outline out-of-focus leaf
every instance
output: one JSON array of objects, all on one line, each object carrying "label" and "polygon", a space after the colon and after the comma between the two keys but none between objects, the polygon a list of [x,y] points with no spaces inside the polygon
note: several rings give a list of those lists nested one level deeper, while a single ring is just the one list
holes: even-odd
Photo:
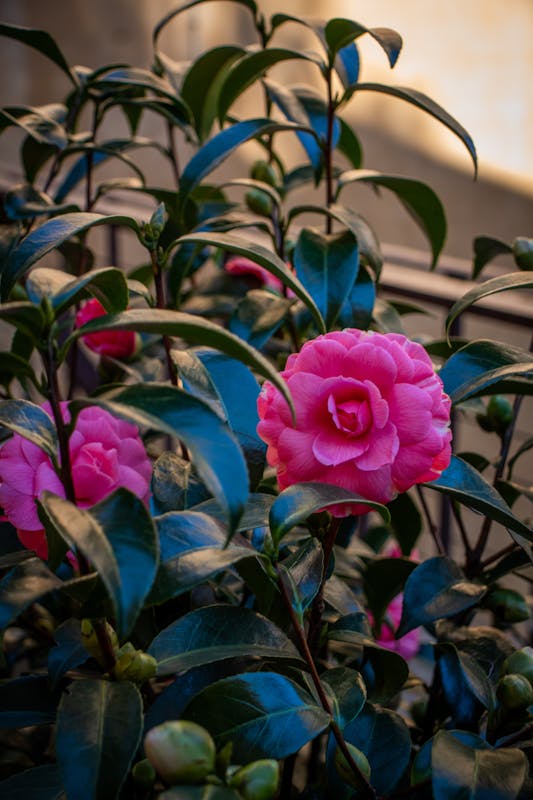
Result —
[{"label": "out-of-focus leaf", "polygon": [[61,776],[56,764],[46,764],[16,774],[0,783],[0,796],[5,800],[27,800],[31,798],[35,800],[66,800]]},{"label": "out-of-focus leaf", "polygon": [[8,399],[3,401],[0,407],[0,424],[4,427],[21,436],[35,444],[49,456],[53,463],[57,465],[58,443],[56,429],[51,417],[39,406],[27,400]]},{"label": "out-of-focus leaf", "polygon": [[476,279],[480,274],[485,265],[500,255],[512,254],[512,247],[506,243],[494,238],[485,236],[479,236],[474,239],[473,248],[474,246],[474,260],[473,265],[472,278]]},{"label": "out-of-focus leaf", "polygon": [[0,728],[15,728],[35,725],[48,724],[54,721],[56,716],[56,711],[60,696],[58,692],[50,690],[48,679],[46,675],[28,675],[0,682]]},{"label": "out-of-focus leaf", "polygon": [[508,290],[519,289],[533,288],[533,277],[523,272],[516,272],[493,278],[475,286],[470,290],[451,307],[446,320],[446,331],[448,332],[453,321],[464,311],[474,303],[485,297]]},{"label": "out-of-focus leaf", "polygon": [[11,622],[24,610],[50,592],[61,586],[61,580],[46,566],[40,558],[31,557],[16,566],[0,580],[0,629],[4,629]]},{"label": "out-of-focus leaf", "polygon": [[78,83],[65,58],[55,41],[48,32],[42,30],[3,23],[0,26],[0,35],[8,37],[35,49],[54,63],[65,73],[76,87]]}]

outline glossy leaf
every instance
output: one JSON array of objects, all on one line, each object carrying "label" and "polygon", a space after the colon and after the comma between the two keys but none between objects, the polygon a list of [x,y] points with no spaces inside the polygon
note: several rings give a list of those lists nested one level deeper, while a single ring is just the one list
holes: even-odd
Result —
[{"label": "glossy leaf", "polygon": [[130,330],[139,332],[179,337],[196,344],[212,347],[238,359],[265,377],[277,387],[290,404],[290,395],[285,384],[267,359],[236,336],[208,320],[180,312],[157,309],[133,309],[122,313],[94,319],[81,328],[75,330],[63,348],[67,349],[72,341],[85,334],[105,330]]},{"label": "glossy leaf", "polygon": [[0,404],[0,424],[9,430],[21,436],[35,444],[49,456],[53,463],[57,464],[58,442],[56,428],[50,416],[39,406],[27,400],[15,400],[7,399]]},{"label": "glossy leaf", "polygon": [[[190,0],[187,2],[174,9],[168,13],[158,22],[153,31],[152,38],[155,49],[162,31],[170,21],[182,12],[208,1],[212,2],[214,0]],[[257,6],[254,0],[233,0],[233,2],[240,4],[251,11],[254,16],[257,14]]]},{"label": "glossy leaf", "polygon": [[222,126],[230,108],[237,98],[249,87],[265,74],[269,68],[280,62],[295,59],[302,59],[316,63],[318,59],[305,51],[277,47],[261,49],[248,53],[234,65],[225,79],[220,92],[218,115],[219,121]]},{"label": "glossy leaf", "polygon": [[241,543],[237,546],[232,541],[226,548],[227,534],[224,528],[208,515],[194,511],[163,513],[156,521],[160,544],[160,567],[147,602],[157,604],[182,594],[243,559],[257,556],[254,549]]},{"label": "glossy leaf", "polygon": [[[32,342],[37,343],[41,343],[41,334],[44,328],[45,322],[43,313],[40,307],[36,306],[32,303],[21,301],[0,304],[0,319],[9,324],[14,326]],[[17,351],[12,346],[12,350]],[[28,355],[31,354],[31,349]]]},{"label": "glossy leaf", "polygon": [[238,304],[230,319],[229,326],[230,331],[254,347],[260,349],[265,345],[268,340],[276,331],[287,316],[292,301],[286,298],[277,296],[265,290],[250,290]]},{"label": "glossy leaf", "polygon": [[360,169],[362,162],[362,150],[360,141],[351,127],[347,122],[339,117],[337,117],[340,127],[340,135],[337,144],[338,151],[347,158],[349,162],[354,169]]},{"label": "glossy leaf", "polygon": [[444,209],[440,200],[434,191],[425,183],[412,179],[394,175],[388,175],[368,170],[355,170],[340,174],[338,185],[338,192],[348,184],[361,181],[379,187],[383,187],[394,193],[428,239],[432,250],[432,268],[435,267],[446,237],[447,227]]},{"label": "glossy leaf", "polygon": [[340,49],[367,32],[382,48],[387,56],[391,68],[393,68],[399,56],[402,46],[402,38],[395,30],[386,28],[368,28],[352,20],[341,18],[333,18],[327,22],[324,29],[325,39],[331,54],[337,53]]},{"label": "glossy leaf", "polygon": [[48,673],[52,687],[55,687],[66,672],[77,667],[85,662],[89,656],[82,640],[80,622],[75,619],[68,619],[56,628],[54,632],[55,646],[50,649],[48,656]]},{"label": "glossy leaf", "polygon": [[276,673],[262,672],[245,674],[220,680],[200,692],[189,704],[184,713],[184,717],[206,727],[214,738],[218,749],[229,741],[233,742],[233,759],[241,764],[263,758],[281,759],[296,752],[323,731],[329,724],[329,715],[317,705],[312,697],[293,681]]},{"label": "glossy leaf", "polygon": [[466,653],[462,653],[452,644],[448,642],[439,643],[437,648],[438,660],[438,668],[444,694],[451,715],[457,725],[468,728],[476,725],[484,709],[492,710],[494,705],[494,693],[491,685],[485,673],[477,661]]},{"label": "glossy leaf", "polygon": [[54,722],[59,698],[59,693],[50,690],[47,675],[28,675],[10,680],[5,680],[0,683],[0,727],[9,729],[37,725],[48,724]]},{"label": "glossy leaf", "polygon": [[31,557],[16,566],[0,580],[0,629],[4,629],[26,609],[34,603],[42,599],[47,594],[61,586],[61,580],[51,572],[41,559],[35,557]]},{"label": "glossy leaf", "polygon": [[91,295],[97,298],[108,312],[116,312],[124,310],[127,306],[128,300],[128,290],[126,280],[122,271],[111,266],[90,271],[80,278],[73,279],[71,275],[60,270],[43,267],[39,267],[31,271],[26,283],[26,289],[32,301],[38,303],[44,297],[48,297],[57,316],[63,313],[66,309]]},{"label": "glossy leaf", "polygon": [[199,608],[185,615],[159,633],[151,644],[148,652],[158,661],[158,676],[184,672],[194,667],[213,662],[234,658],[260,658],[268,660],[288,660],[298,663],[302,660],[297,650],[284,633],[266,618],[249,609],[220,604]]},{"label": "glossy leaf", "polygon": [[371,769],[371,784],[380,796],[388,794],[397,785],[408,765],[411,752],[411,738],[407,727],[400,716],[391,710],[374,707],[367,703],[355,719],[345,727],[344,734],[346,741],[358,748],[367,756]]},{"label": "glossy leaf", "polygon": [[486,592],[486,587],[468,581],[459,567],[449,558],[437,556],[429,559],[417,566],[407,579],[404,590],[402,618],[395,637],[399,638],[420,625],[428,625],[440,619],[452,617],[476,604]]},{"label": "glossy leaf", "polygon": [[288,269],[284,261],[264,246],[252,243],[248,240],[231,233],[199,233],[184,236],[179,239],[179,243],[186,242],[195,243],[202,246],[211,245],[236,254],[245,256],[266,269],[278,278],[300,298],[310,310],[321,332],[325,332],[324,324],[320,313],[313,299],[298,280]]},{"label": "glossy leaf", "polygon": [[[451,396],[453,402],[459,402],[474,393],[480,393],[484,389],[492,386],[495,382],[499,382],[499,371],[503,368],[512,368],[516,366],[521,371],[529,363],[533,370],[533,353],[508,344],[486,340],[479,340],[468,343],[452,354],[440,369],[439,376],[443,382],[445,392]],[[518,375],[524,373],[520,371]]]},{"label": "glossy leaf", "polygon": [[294,527],[305,522],[309,516],[317,511],[343,502],[358,503],[364,503],[379,513],[386,522],[390,521],[390,516],[386,507],[376,502],[367,500],[361,496],[339,487],[324,483],[307,482],[293,485],[282,491],[271,508],[269,519],[270,526],[273,538],[277,542]]},{"label": "glossy leaf", "polygon": [[45,764],[16,774],[0,782],[0,796],[5,800],[27,800],[31,798],[35,800],[66,800],[63,785],[59,771],[55,764]]},{"label": "glossy leaf", "polygon": [[354,87],[354,91],[373,91],[390,95],[406,101],[429,114],[442,123],[460,139],[467,149],[472,159],[474,165],[475,173],[477,173],[477,156],[475,146],[472,139],[466,130],[447,112],[439,105],[425,94],[416,90],[404,87],[374,83],[359,83]]},{"label": "glossy leaf", "polygon": [[58,762],[67,796],[73,800],[115,800],[124,781],[140,741],[142,730],[142,701],[138,689],[129,681],[113,682],[102,680],[80,680],[73,683],[63,697],[59,707],[55,742]]},{"label": "glossy leaf", "polygon": [[422,519],[420,511],[410,495],[407,493],[402,493],[390,503],[387,506],[391,515],[391,524],[396,538],[400,546],[403,555],[409,557],[422,531]]},{"label": "glossy leaf", "polygon": [[391,601],[402,591],[408,577],[416,567],[416,563],[404,558],[378,558],[372,560],[368,563],[364,572],[364,585],[367,601],[376,623],[379,626]]},{"label": "glossy leaf", "polygon": [[227,513],[231,531],[235,528],[247,497],[248,479],[246,465],[240,448],[232,432],[204,402],[175,387],[161,384],[140,384],[118,389],[91,401],[117,415],[126,418],[138,426],[150,428],[182,440],[190,452],[192,461],[206,485]]},{"label": "glossy leaf", "polygon": [[452,732],[441,731],[434,737],[431,755],[431,762],[433,774],[432,784],[434,800],[462,800],[465,796],[477,800],[515,800],[527,775],[528,768],[525,754],[517,748],[505,748],[491,749],[481,738],[477,747],[470,746],[456,738]]},{"label": "glossy leaf", "polygon": [[194,61],[184,76],[181,88],[181,96],[190,109],[194,118],[195,126],[200,141],[204,140],[209,134],[217,115],[221,88],[229,71],[237,59],[244,55],[245,49],[236,45],[224,45],[213,48],[202,54]]},{"label": "glossy leaf", "polygon": [[9,254],[2,275],[1,291],[3,300],[7,298],[15,282],[37,261],[53,249],[58,247],[64,242],[74,236],[84,232],[92,227],[106,224],[111,225],[124,225],[137,231],[138,227],[136,222],[130,217],[118,215],[107,216],[99,214],[86,212],[65,214],[49,220],[30,232]]},{"label": "glossy leaf", "polygon": [[485,236],[479,236],[474,239],[473,248],[474,246],[474,260],[473,265],[472,278],[476,279],[480,274],[485,265],[500,255],[512,254],[512,247],[506,243],[494,238]]},{"label": "glossy leaf", "polygon": [[55,154],[58,150],[62,150],[68,145],[68,139],[66,131],[63,125],[64,115],[64,107],[54,104],[40,107],[24,106],[10,106],[0,109],[0,134],[8,127],[16,126],[26,133],[28,138],[35,144],[45,148],[48,153]]},{"label": "glossy leaf", "polygon": [[288,122],[284,123],[274,122],[267,118],[257,118],[239,122],[221,131],[206,142],[195,154],[187,164],[181,176],[180,185],[179,201],[182,207],[189,196],[202,179],[218,166],[239,146],[252,139],[277,132],[288,130],[298,131],[301,127]]},{"label": "glossy leaf", "polygon": [[150,516],[141,500],[126,489],[118,489],[88,511],[46,491],[41,495],[40,502],[44,514],[69,546],[80,550],[98,572],[109,594],[115,609],[119,638],[124,638],[132,628],[147,596],[156,573],[157,563],[157,546],[154,527]]},{"label": "glossy leaf", "polygon": [[493,278],[475,286],[470,290],[459,300],[454,304],[450,310],[446,319],[446,331],[448,332],[453,321],[463,312],[474,303],[481,299],[503,291],[519,289],[533,288],[533,277],[527,273],[521,272],[516,272]]},{"label": "glossy leaf", "polygon": [[376,284],[370,271],[364,264],[360,264],[356,280],[350,292],[344,302],[339,313],[338,322],[339,327],[355,327],[366,331],[371,325],[376,299]]},{"label": "glossy leaf", "polygon": [[360,673],[350,668],[344,667],[334,667],[323,673],[321,680],[330,691],[333,697],[334,715],[338,724],[342,729],[356,718],[366,703],[366,688]]},{"label": "glossy leaf", "polygon": [[63,54],[50,34],[43,30],[2,23],[0,26],[0,36],[5,36],[20,42],[36,50],[56,64],[68,77],[77,86],[77,82]]},{"label": "glossy leaf", "polygon": [[333,326],[343,304],[351,291],[359,270],[359,257],[357,241],[351,232],[347,231],[336,234],[323,234],[315,229],[303,228],[298,236],[293,257],[297,276],[309,293],[314,299],[329,330]]},{"label": "glossy leaf", "polygon": [[340,48],[336,55],[334,63],[335,69],[345,89],[349,88],[356,83],[359,77],[360,67],[360,59],[358,50],[355,44],[352,42]]},{"label": "glossy leaf", "polygon": [[281,562],[280,566],[288,577],[290,583],[298,594],[298,603],[302,613],[309,607],[319,592],[322,582],[324,567],[324,558],[322,546],[315,537],[308,537],[300,547]]},{"label": "glossy leaf", "polygon": [[509,529],[518,542],[523,546],[524,539],[527,543],[533,541],[533,534],[527,526],[517,519],[498,492],[472,467],[466,462],[453,455],[450,465],[436,481],[426,484],[428,487],[447,494],[459,502],[489,517]]}]

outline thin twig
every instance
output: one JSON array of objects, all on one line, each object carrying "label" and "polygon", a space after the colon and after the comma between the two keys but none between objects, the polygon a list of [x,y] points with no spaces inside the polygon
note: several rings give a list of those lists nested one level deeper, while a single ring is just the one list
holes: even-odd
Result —
[{"label": "thin twig", "polygon": [[425,498],[420,486],[417,484],[416,489],[423,511],[427,523],[431,534],[436,546],[438,554],[442,557],[446,555],[445,549],[442,543],[438,529],[433,521]]},{"label": "thin twig", "polygon": [[469,558],[472,550],[461,515],[456,503],[452,499],[450,502],[453,515],[459,530],[465,551],[465,556],[468,564]]}]

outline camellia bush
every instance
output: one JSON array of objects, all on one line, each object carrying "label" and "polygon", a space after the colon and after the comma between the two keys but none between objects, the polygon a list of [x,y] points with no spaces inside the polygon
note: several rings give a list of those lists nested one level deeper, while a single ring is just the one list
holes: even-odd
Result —
[{"label": "camellia bush", "polygon": [[[354,182],[393,193],[428,237],[428,268],[435,267],[447,233],[443,207],[434,192],[420,180],[363,169],[360,143],[344,112],[358,92],[378,92],[403,101],[434,117],[462,141],[476,169],[476,150],[466,130],[441,107],[416,89],[360,81],[358,40],[370,37],[393,68],[403,45],[398,32],[339,18],[324,22],[278,13],[267,20],[253,0],[238,0],[257,33],[253,45],[220,44],[187,64],[172,61],[160,48],[161,31],[182,24],[187,10],[204,2],[195,0],[169,13],[154,29],[152,69],[112,63],[95,69],[69,65],[56,42],[44,31],[1,24],[0,34],[45,55],[70,81],[66,99],[36,107],[12,106],[0,109],[0,130],[19,130],[22,182],[3,193],[0,319],[9,345],[1,354],[0,539],[0,626],[3,632],[0,692],[2,800],[115,800],[230,800],[387,798],[509,800],[533,796],[529,765],[533,752],[533,650],[528,644],[527,568],[532,558],[533,531],[512,507],[532,494],[516,480],[516,464],[533,443],[512,441],[522,397],[532,393],[532,354],[502,342],[448,339],[449,326],[470,305],[494,292],[531,287],[532,242],[521,236],[511,245],[485,236],[476,240],[474,278],[497,253],[514,254],[516,271],[478,283],[452,306],[440,339],[422,343],[404,335],[403,315],[425,310],[380,297],[381,251],[373,229],[343,195]],[[96,229],[121,229],[144,253],[136,267],[98,265]],[[452,407],[492,434],[493,455],[453,454]],[[155,186],[139,164],[138,151],[152,148],[165,160],[172,188]],[[151,219],[106,213],[108,195],[119,191],[119,199],[143,195]],[[269,68],[287,61],[302,62],[314,85],[276,83]],[[458,540],[445,549],[436,509],[443,496],[453,512]],[[278,29],[304,27],[313,51],[277,45]],[[252,86],[260,112],[251,119],[235,116],[234,102]],[[255,161],[244,170],[233,154],[243,145],[255,148]],[[158,140],[139,135],[145,116],[161,125]],[[117,121],[130,135],[107,139]],[[296,204],[293,192],[303,187],[309,202]],[[289,167],[288,147],[300,160]]]}]

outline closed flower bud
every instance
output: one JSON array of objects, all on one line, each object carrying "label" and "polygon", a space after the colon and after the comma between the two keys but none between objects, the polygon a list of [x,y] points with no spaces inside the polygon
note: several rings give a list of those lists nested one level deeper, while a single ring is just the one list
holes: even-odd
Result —
[{"label": "closed flower bud", "polygon": [[277,185],[278,180],[276,172],[272,165],[264,160],[257,160],[253,165],[251,169],[250,175],[255,180],[263,182],[273,187]]},{"label": "closed flower bud", "polygon": [[251,211],[262,216],[269,217],[271,216],[273,206],[271,198],[264,192],[258,189],[252,189],[246,192],[245,199],[246,204]]},{"label": "closed flower bud", "polygon": [[484,605],[492,611],[500,621],[507,623],[515,623],[527,620],[530,616],[528,606],[524,597],[519,593],[513,590],[499,587],[496,587],[485,596]]},{"label": "closed flower bud", "polygon": [[493,427],[493,430],[499,434],[503,434],[512,421],[513,417],[513,409],[511,403],[504,397],[500,395],[492,395],[488,403],[487,410],[487,415]]},{"label": "closed flower bud", "polygon": [[517,237],[513,243],[513,254],[517,265],[524,270],[533,270],[533,240],[523,237]]},{"label": "closed flower bud", "polygon": [[155,676],[157,667],[157,663],[156,659],[148,654],[134,648],[132,644],[128,642],[117,652],[117,660],[113,671],[115,676],[119,680],[129,680],[135,683],[141,684]]},{"label": "closed flower bud", "polygon": [[136,784],[143,788],[148,789],[152,787],[156,780],[157,774],[151,762],[147,759],[143,759],[135,764],[132,770],[132,777]]},{"label": "closed flower bud", "polygon": [[278,762],[272,759],[263,759],[251,763],[235,771],[229,779],[229,785],[238,790],[245,800],[271,800],[274,796],[277,790],[279,781],[279,767]]},{"label": "closed flower bud", "polygon": [[[363,789],[366,785],[365,781],[359,776],[354,773],[341,750],[337,748],[335,755],[335,764],[337,771],[344,781],[356,789]],[[371,769],[370,765],[364,753],[346,741],[346,745],[353,760],[366,780],[370,780]]]},{"label": "closed flower bud", "polygon": [[[92,657],[102,666],[106,666],[106,658],[102,653],[97,635],[91,622],[89,619],[83,619],[81,623],[81,637],[83,645]],[[116,633],[110,624],[105,621],[105,629],[114,651],[118,650],[118,639]]]},{"label": "closed flower bud", "polygon": [[168,215],[164,203],[160,203],[151,218],[149,223],[151,228],[152,233],[155,238],[159,238],[159,237],[165,226],[168,219]]},{"label": "closed flower bud", "polygon": [[518,650],[508,656],[503,666],[503,673],[512,673],[521,675],[528,679],[533,686],[533,648],[528,646]]},{"label": "closed flower bud", "polygon": [[208,731],[195,723],[184,720],[166,722],[151,729],[147,734],[144,740],[144,747],[146,755],[164,781],[169,784],[186,783],[199,783],[205,780],[208,774],[214,770],[216,752],[214,742]]},{"label": "closed flower bud", "polygon": [[533,703],[533,688],[530,682],[523,675],[517,674],[509,674],[501,678],[497,686],[497,695],[498,699],[505,708],[509,710],[515,711],[526,708]]}]

